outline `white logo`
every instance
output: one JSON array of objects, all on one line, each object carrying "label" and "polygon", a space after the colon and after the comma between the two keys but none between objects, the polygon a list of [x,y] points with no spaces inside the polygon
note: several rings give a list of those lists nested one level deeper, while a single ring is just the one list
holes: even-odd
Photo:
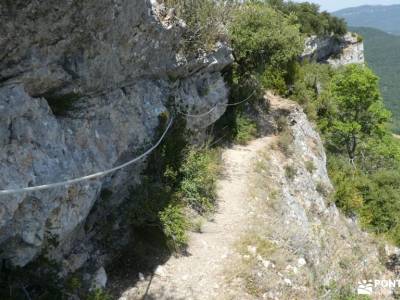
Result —
[{"label": "white logo", "polygon": [[372,295],[373,291],[374,283],[371,281],[363,280],[363,281],[358,283],[358,286],[357,291],[358,295]]}]

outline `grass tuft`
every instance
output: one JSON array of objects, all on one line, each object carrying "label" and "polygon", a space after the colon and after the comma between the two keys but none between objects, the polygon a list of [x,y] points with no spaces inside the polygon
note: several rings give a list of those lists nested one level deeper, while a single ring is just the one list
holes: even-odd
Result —
[{"label": "grass tuft", "polygon": [[288,166],[285,166],[285,174],[286,178],[290,180],[294,180],[294,179],[297,174],[297,170],[294,166],[290,165],[286,165]]},{"label": "grass tuft", "polygon": [[239,115],[236,120],[236,130],[235,143],[242,145],[246,145],[250,141],[256,137],[257,133],[257,128],[255,123],[247,117],[243,116],[244,115]]}]

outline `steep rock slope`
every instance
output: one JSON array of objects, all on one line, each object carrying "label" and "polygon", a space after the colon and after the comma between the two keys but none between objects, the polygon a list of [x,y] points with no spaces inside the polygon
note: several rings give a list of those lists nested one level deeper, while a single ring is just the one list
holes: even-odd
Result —
[{"label": "steep rock slope", "polygon": [[[230,48],[219,44],[214,52],[188,59],[179,52],[179,41],[183,28],[179,20],[162,22],[158,16],[163,7],[156,7],[147,0],[121,0],[53,1],[2,1],[0,5],[0,48],[4,49],[0,58],[0,164],[1,168],[0,189],[19,188],[46,184],[95,173],[123,163],[144,152],[158,137],[156,133],[160,126],[160,116],[182,110],[193,114],[206,111],[217,105],[208,117],[200,119],[188,118],[187,125],[194,131],[201,131],[216,120],[224,111],[228,93],[219,71],[232,62]],[[54,255],[57,260],[68,260],[70,252],[76,252],[90,234],[84,232],[83,226],[89,213],[98,199],[106,192],[108,204],[118,206],[130,187],[140,182],[140,172],[144,166],[144,161],[106,177],[77,184],[47,190],[0,196],[0,260],[13,265],[24,266],[50,246],[55,247]],[[83,264],[87,252],[78,259],[71,271]]]}]

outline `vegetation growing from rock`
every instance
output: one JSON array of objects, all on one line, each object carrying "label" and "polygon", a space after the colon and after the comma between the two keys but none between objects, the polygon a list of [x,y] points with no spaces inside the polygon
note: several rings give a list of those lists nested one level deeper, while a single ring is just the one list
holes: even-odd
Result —
[{"label": "vegetation growing from rock", "polygon": [[193,53],[197,54],[202,51],[209,51],[214,49],[217,42],[222,40],[226,40],[226,36],[224,26],[230,17],[230,11],[236,7],[236,1],[229,1],[197,0],[165,0],[166,7],[174,10],[174,14],[185,22],[187,26],[185,30],[182,42],[182,47],[187,54]]},{"label": "vegetation growing from rock", "polygon": [[156,226],[162,231],[167,239],[167,244],[171,250],[180,251],[186,246],[187,238],[187,232],[190,228],[189,209],[201,215],[209,214],[214,208],[215,202],[215,184],[219,169],[219,154],[218,150],[201,147],[194,147],[189,145],[185,137],[189,133],[184,130],[185,126],[184,120],[177,120],[169,135],[161,147],[151,155],[149,166],[144,175],[144,183],[132,192],[133,204],[131,211],[131,221],[133,226],[137,227]]}]

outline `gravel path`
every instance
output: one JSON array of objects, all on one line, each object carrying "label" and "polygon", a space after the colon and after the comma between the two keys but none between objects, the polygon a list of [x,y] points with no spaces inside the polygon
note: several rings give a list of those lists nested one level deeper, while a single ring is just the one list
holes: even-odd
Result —
[{"label": "gravel path", "polygon": [[188,250],[189,256],[171,257],[164,265],[159,266],[152,278],[143,280],[135,287],[125,292],[119,300],[148,299],[221,299],[229,292],[223,272],[226,266],[235,259],[234,243],[250,224],[249,219],[248,190],[250,177],[253,167],[253,161],[257,155],[258,151],[266,147],[271,138],[256,139],[246,146],[236,146],[231,149],[226,149],[223,153],[224,176],[218,181],[218,210],[213,220],[204,224],[202,228],[202,233],[191,233]]}]

